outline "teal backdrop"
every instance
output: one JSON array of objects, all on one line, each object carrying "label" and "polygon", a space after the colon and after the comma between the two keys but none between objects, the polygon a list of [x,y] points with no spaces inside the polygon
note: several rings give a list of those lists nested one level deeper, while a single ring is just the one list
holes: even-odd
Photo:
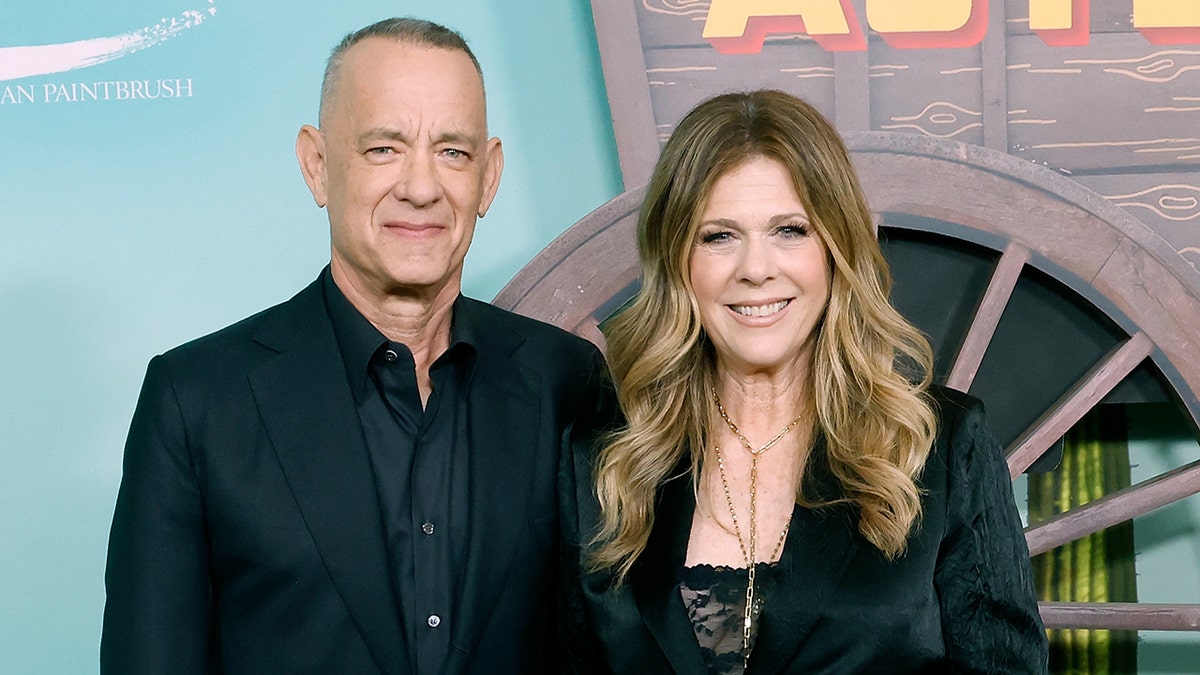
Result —
[{"label": "teal backdrop", "polygon": [[[146,363],[153,355],[288,298],[316,275],[329,256],[326,215],[313,204],[296,165],[292,143],[300,124],[315,122],[322,67],[331,47],[347,32],[390,15],[414,15],[445,23],[466,35],[486,73],[491,132],[504,140],[506,166],[496,203],[478,226],[464,281],[467,294],[488,300],[555,235],[621,191],[621,183],[588,1],[438,0],[333,2],[214,0],[125,0],[113,4],[67,0],[50,3],[2,3],[0,11],[0,392],[0,671],[8,673],[84,673],[97,671],[106,540],[121,469],[122,446]],[[112,44],[143,47],[131,53],[113,53]],[[103,59],[108,61],[61,72],[43,72]],[[121,43],[95,41],[124,35]]]}]

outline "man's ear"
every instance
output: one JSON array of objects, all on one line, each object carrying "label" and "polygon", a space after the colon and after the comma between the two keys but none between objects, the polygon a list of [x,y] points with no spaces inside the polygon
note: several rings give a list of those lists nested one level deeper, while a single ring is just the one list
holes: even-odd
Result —
[{"label": "man's ear", "polygon": [[327,202],[327,183],[325,142],[322,134],[318,129],[310,125],[303,125],[299,131],[296,142],[296,155],[305,181],[318,207],[324,207]]},{"label": "man's ear", "polygon": [[489,208],[496,194],[500,181],[504,163],[501,139],[493,137],[488,141],[485,159],[483,192],[478,211],[478,216],[483,217]]}]

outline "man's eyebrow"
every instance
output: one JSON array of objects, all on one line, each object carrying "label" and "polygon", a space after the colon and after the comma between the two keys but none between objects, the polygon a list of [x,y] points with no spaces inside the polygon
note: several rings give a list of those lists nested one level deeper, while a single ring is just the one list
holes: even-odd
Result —
[{"label": "man's eyebrow", "polygon": [[439,145],[443,144],[462,145],[473,147],[477,144],[476,136],[463,132],[449,131],[440,134],[434,138],[434,144]]},{"label": "man's eyebrow", "polygon": [[372,140],[390,140],[403,142],[407,142],[407,137],[403,132],[391,128],[377,127],[365,131],[358,136],[358,140],[360,143]]},{"label": "man's eyebrow", "polygon": [[[376,140],[388,140],[406,143],[412,142],[407,134],[397,129],[382,127],[367,130],[358,136],[359,144]],[[451,131],[440,134],[433,140],[435,144],[449,143],[454,144],[469,144],[474,145],[476,141],[472,135],[462,132]]]}]

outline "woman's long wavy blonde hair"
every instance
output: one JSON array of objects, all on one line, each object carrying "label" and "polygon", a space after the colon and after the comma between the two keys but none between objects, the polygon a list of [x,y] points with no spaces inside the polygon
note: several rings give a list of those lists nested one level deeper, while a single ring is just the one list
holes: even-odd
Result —
[{"label": "woman's long wavy blonde hair", "polygon": [[[936,418],[926,393],[933,368],[928,340],[889,304],[890,274],[874,232],[871,216],[843,142],[829,122],[803,100],[777,90],[724,94],[703,102],[684,117],[666,143],[652,175],[640,213],[637,234],[643,286],[634,301],[605,328],[608,357],[626,425],[608,438],[597,459],[595,478],[602,516],[590,559],[593,570],[610,570],[619,584],[645,548],[653,525],[656,492],[689,452],[693,478],[699,474],[712,413],[707,393],[716,381],[714,348],[702,329],[688,271],[700,213],[716,179],[752,157],[778,160],[789,172],[804,209],[829,250],[832,270],[831,296],[816,340],[810,400],[799,403],[813,410],[813,431],[824,435],[827,459],[844,501],[857,507],[859,532],[887,557],[899,556],[922,508],[916,482],[936,433]],[[807,501],[798,487],[797,501],[813,508],[820,505]]]}]

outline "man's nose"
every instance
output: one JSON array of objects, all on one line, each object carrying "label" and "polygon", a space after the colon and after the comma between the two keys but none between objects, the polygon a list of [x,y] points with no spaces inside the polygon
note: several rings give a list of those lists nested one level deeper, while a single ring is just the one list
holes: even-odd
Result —
[{"label": "man's nose", "polygon": [[436,166],[436,158],[427,153],[417,152],[410,152],[406,157],[401,170],[401,174],[394,187],[393,191],[397,199],[409,202],[418,207],[422,207],[438,201],[442,195],[442,188]]}]

